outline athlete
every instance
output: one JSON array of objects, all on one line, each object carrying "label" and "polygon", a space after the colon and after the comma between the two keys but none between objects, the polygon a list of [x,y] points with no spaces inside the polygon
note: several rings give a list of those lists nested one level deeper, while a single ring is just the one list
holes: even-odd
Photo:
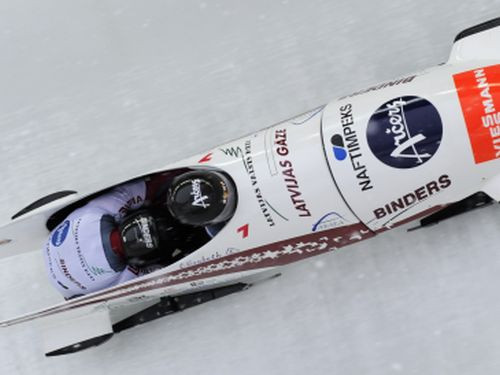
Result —
[{"label": "athlete", "polygon": [[175,173],[165,172],[120,185],[88,202],[82,207],[76,209],[51,232],[43,252],[48,275],[55,288],[67,299],[73,298],[107,288],[151,272],[172,263],[200,247],[205,243],[227,222],[234,212],[236,203],[236,192],[232,182],[225,174],[209,170],[183,171]]}]

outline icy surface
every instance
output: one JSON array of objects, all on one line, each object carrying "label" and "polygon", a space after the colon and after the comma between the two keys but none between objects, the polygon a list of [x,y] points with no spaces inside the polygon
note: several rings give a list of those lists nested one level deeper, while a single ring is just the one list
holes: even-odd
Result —
[{"label": "icy surface", "polygon": [[[271,124],[371,84],[447,61],[453,38],[462,29],[500,15],[500,0],[450,1],[264,1],[139,1],[125,0],[63,1],[7,0],[0,3],[0,127],[2,138],[0,145],[0,217],[2,221],[37,198],[57,190],[89,188],[155,168]],[[44,359],[39,334],[31,324],[2,329],[0,337],[0,373],[5,374],[259,374],[498,374],[500,370],[500,294],[499,207],[490,207],[421,231],[406,233],[402,228],[361,244],[284,269],[283,276],[247,291],[120,334],[102,347],[64,358]],[[59,296],[49,288],[37,253],[0,261],[1,282],[0,317],[6,318],[60,301]]]}]

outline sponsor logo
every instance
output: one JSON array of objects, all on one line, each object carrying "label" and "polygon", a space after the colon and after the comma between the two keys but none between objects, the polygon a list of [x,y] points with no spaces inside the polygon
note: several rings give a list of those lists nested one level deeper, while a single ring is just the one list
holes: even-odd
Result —
[{"label": "sponsor logo", "polygon": [[399,85],[401,84],[405,84],[413,81],[414,78],[416,78],[416,75],[411,75],[413,76],[405,77],[400,79],[387,82],[374,86],[367,88],[346,96],[340,97],[339,100],[352,97],[373,91],[377,91],[386,88]]},{"label": "sponsor logo", "polygon": [[342,126],[342,135],[338,134],[333,135],[330,141],[331,141],[333,148],[333,152],[335,159],[342,161],[346,159],[348,154],[356,178],[362,191],[366,191],[372,189],[373,187],[370,176],[368,175],[367,168],[363,162],[363,156],[360,147],[357,134],[354,128],[354,122],[351,104],[347,104],[340,107],[340,122]]},{"label": "sponsor logo", "polygon": [[347,152],[344,143],[342,136],[339,134],[334,134],[330,140],[333,148],[334,157],[338,160],[341,161],[345,160],[347,156]]},{"label": "sponsor logo", "polygon": [[113,273],[112,271],[103,269],[102,267],[92,266],[91,265],[90,269],[92,273],[96,276],[99,276],[105,274]]},{"label": "sponsor logo", "polygon": [[58,247],[63,243],[66,238],[69,231],[70,225],[70,221],[66,220],[56,228],[51,238],[51,242],[53,246]]},{"label": "sponsor logo", "polygon": [[125,216],[130,210],[136,209],[143,204],[144,200],[141,196],[137,195],[137,196],[131,198],[119,209],[119,213],[121,216]]},{"label": "sponsor logo", "polygon": [[80,230],[80,226],[82,219],[81,217],[74,222],[74,235],[75,245],[77,253],[78,258],[80,262],[81,269],[84,271],[87,276],[91,281],[95,281],[95,277],[91,274],[90,269],[89,271],[90,268],[86,260],[80,245],[79,236]]},{"label": "sponsor logo", "polygon": [[214,260],[219,259],[227,255],[229,255],[240,250],[234,249],[234,248],[230,248],[224,252],[220,251],[222,252],[217,251],[214,253],[207,255],[202,255],[200,258],[196,259],[191,259],[186,261],[182,261],[179,265],[181,269],[190,267],[198,265],[209,262]]},{"label": "sponsor logo", "polygon": [[254,193],[257,200],[262,213],[270,227],[275,226],[275,222],[269,210],[267,201],[264,198],[261,190],[258,186],[258,182],[256,174],[254,167],[252,154],[251,147],[251,140],[245,141],[244,161],[244,165],[251,182],[252,186],[254,189]]},{"label": "sponsor logo", "polygon": [[236,158],[241,158],[244,163],[244,152],[241,147],[237,146],[238,147],[232,147],[223,149],[219,149],[224,155]]},{"label": "sponsor logo", "polygon": [[67,266],[65,260],[60,258],[59,261],[59,266],[61,271],[66,278],[74,284],[81,289],[86,290],[87,288],[73,277],[69,271]]},{"label": "sponsor logo", "polygon": [[142,217],[136,221],[140,229],[143,238],[142,238],[144,243],[147,248],[154,248],[154,243],[151,235],[149,223],[147,218],[143,217]]},{"label": "sponsor logo", "polygon": [[237,233],[241,233],[242,234],[242,238],[247,238],[249,234],[249,225],[248,223],[238,228],[237,229]]},{"label": "sponsor logo", "polygon": [[312,227],[313,232],[325,230],[345,225],[348,222],[341,215],[335,212],[329,212],[320,218]]},{"label": "sponsor logo", "polygon": [[496,109],[500,107],[500,87],[498,84],[500,77],[500,65],[495,65],[461,73],[453,76],[465,121],[476,165],[477,164],[492,160],[500,157],[500,112]]},{"label": "sponsor logo", "polygon": [[47,262],[47,267],[49,270],[50,275],[52,278],[52,279],[56,280],[57,278],[54,271],[54,268],[52,260],[51,250],[50,243],[50,238],[49,241],[47,241],[45,248],[45,254]]},{"label": "sponsor logo", "polygon": [[227,156],[237,158],[242,160],[242,163],[248,176],[260,209],[268,225],[271,227],[275,226],[275,220],[272,213],[276,214],[284,220],[288,221],[288,219],[281,214],[273,207],[271,205],[264,196],[260,187],[255,170],[252,153],[252,141],[249,139],[244,142],[244,148],[238,146],[222,149],[218,149]]},{"label": "sponsor logo", "polygon": [[207,208],[210,207],[210,203],[205,202],[210,198],[206,195],[203,195],[201,189],[201,184],[200,179],[194,179],[192,182],[192,190],[190,194],[193,198],[192,206]]},{"label": "sponsor logo", "polygon": [[300,217],[310,217],[311,215],[305,201],[302,197],[303,196],[296,175],[293,164],[290,160],[284,158],[289,155],[289,150],[287,142],[287,133],[286,129],[277,129],[275,132],[275,139],[276,153],[284,159],[279,161],[278,163],[281,168],[281,173],[294,208],[298,211]]},{"label": "sponsor logo", "polygon": [[438,179],[418,188],[413,191],[374,210],[373,211],[376,219],[380,219],[388,215],[392,215],[405,210],[412,206],[447,188],[451,185],[451,181],[448,175],[441,175]]},{"label": "sponsor logo", "polygon": [[372,152],[380,161],[389,166],[403,169],[416,167],[425,163],[437,152],[442,138],[442,124],[440,116],[437,110],[428,100],[415,96],[403,96],[389,101],[380,106],[370,119],[367,128],[367,141]]}]

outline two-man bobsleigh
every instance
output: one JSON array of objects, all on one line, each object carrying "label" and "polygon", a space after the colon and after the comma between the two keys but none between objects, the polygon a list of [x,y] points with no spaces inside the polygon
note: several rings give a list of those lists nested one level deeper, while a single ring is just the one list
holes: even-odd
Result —
[{"label": "two-man bobsleigh", "polygon": [[[2,322],[2,327],[36,319],[46,333],[45,352],[49,355],[70,353],[105,341],[115,333],[139,323],[244,289],[253,283],[279,273],[281,266],[370,238],[378,233],[418,219],[425,226],[500,199],[500,80],[500,18],[466,29],[456,37],[448,62],[431,69],[377,85],[346,96],[301,115],[204,153],[95,192],[61,191],[42,198],[19,212],[0,229],[0,250],[3,257],[40,249],[44,250],[49,278],[68,300],[58,305]],[[28,238],[22,235],[28,231],[33,234]],[[138,274],[122,276],[124,271]]]}]

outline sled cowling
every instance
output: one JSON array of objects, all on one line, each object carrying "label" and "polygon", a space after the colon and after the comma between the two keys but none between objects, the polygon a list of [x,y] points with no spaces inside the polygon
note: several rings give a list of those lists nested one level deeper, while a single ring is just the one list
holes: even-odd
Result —
[{"label": "sled cowling", "polygon": [[500,17],[487,21],[466,29],[461,32],[456,36],[448,62],[450,64],[460,63],[464,61],[483,60],[496,60],[500,58],[500,50],[498,47],[500,44]]}]

